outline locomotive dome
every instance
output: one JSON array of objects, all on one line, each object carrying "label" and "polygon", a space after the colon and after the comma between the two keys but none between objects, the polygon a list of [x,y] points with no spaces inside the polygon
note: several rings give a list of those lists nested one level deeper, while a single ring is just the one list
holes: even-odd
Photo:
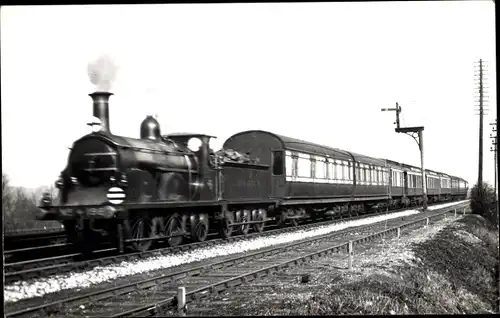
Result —
[{"label": "locomotive dome", "polygon": [[143,121],[141,124],[140,131],[140,135],[141,139],[160,140],[161,138],[160,129],[160,125],[158,121],[153,117],[151,116],[147,116]]}]

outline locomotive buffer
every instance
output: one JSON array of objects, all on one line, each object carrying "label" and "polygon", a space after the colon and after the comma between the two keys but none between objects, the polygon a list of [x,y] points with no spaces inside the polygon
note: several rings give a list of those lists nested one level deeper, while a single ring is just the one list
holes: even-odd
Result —
[{"label": "locomotive buffer", "polygon": [[416,142],[420,150],[421,167],[422,185],[423,193],[422,197],[423,209],[425,212],[427,209],[427,186],[425,170],[424,165],[424,158],[423,135],[424,126],[409,127],[405,127],[401,128],[400,125],[399,115],[401,111],[401,107],[396,102],[396,108],[382,108],[381,111],[396,111],[396,120],[395,125],[396,123],[397,128],[395,128],[395,132],[400,133],[404,133],[410,135]]}]

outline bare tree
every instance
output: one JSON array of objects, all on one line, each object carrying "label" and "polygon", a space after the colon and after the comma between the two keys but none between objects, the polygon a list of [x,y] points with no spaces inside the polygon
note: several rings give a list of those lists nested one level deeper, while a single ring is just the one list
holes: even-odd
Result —
[{"label": "bare tree", "polygon": [[[4,226],[4,230],[9,231],[14,231],[22,229],[40,229],[52,227],[60,227],[59,222],[49,221],[41,221],[36,219],[36,215],[38,211],[38,204],[40,201],[41,195],[37,194],[41,191],[28,192],[24,189],[20,187],[12,187],[6,174],[2,173],[2,207]],[[53,187],[44,187],[55,196],[58,190]]]}]

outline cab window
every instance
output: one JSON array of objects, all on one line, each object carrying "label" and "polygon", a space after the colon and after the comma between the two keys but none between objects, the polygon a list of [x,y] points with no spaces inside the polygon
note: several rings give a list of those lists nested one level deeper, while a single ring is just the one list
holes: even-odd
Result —
[{"label": "cab window", "polygon": [[283,172],[284,165],[283,151],[273,151],[273,175],[279,176],[283,174],[284,170]]}]

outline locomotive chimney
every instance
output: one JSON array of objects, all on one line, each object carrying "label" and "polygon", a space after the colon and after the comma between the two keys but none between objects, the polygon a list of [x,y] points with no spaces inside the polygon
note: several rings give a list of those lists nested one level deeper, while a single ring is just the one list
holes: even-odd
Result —
[{"label": "locomotive chimney", "polygon": [[110,133],[109,118],[109,97],[114,94],[109,92],[112,83],[115,78],[117,69],[112,60],[107,56],[101,56],[100,58],[88,64],[88,73],[90,80],[96,87],[96,92],[89,94],[93,100],[93,115],[101,121],[101,131],[108,133]]},{"label": "locomotive chimney", "polygon": [[101,130],[104,132],[110,133],[109,116],[109,97],[114,93],[104,92],[95,92],[89,95],[93,100],[93,116],[98,118],[101,122]]}]

